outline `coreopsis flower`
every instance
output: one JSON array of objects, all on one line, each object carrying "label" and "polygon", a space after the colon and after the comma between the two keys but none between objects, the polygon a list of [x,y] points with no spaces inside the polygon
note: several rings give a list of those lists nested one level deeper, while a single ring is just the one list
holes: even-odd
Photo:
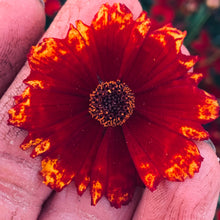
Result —
[{"label": "coreopsis flower", "polygon": [[131,201],[136,185],[144,185],[154,191],[161,180],[182,181],[198,172],[201,164],[202,158],[196,145],[192,140],[203,140],[210,137],[200,124],[210,122],[218,116],[218,105],[216,99],[211,95],[197,88],[198,81],[202,78],[202,74],[188,72],[198,59],[193,56],[188,56],[181,53],[181,45],[186,34],[168,25],[156,30],[151,27],[151,22],[144,11],[135,20],[130,10],[124,4],[103,4],[89,26],[80,21],[76,21],[76,28],[71,23],[65,39],[46,38],[40,43],[32,48],[28,57],[31,73],[24,82],[27,86],[22,95],[15,97],[15,105],[9,112],[9,124],[19,127],[28,131],[28,135],[20,146],[24,150],[33,147],[31,157],[42,156],[42,167],[41,174],[45,184],[58,191],[74,181],[80,196],[90,186],[92,205],[96,204],[104,194],[113,206],[118,207]]},{"label": "coreopsis flower", "polygon": [[51,17],[55,15],[54,14],[58,12],[61,7],[61,4],[59,0],[44,0],[45,4],[45,11],[46,15]]}]

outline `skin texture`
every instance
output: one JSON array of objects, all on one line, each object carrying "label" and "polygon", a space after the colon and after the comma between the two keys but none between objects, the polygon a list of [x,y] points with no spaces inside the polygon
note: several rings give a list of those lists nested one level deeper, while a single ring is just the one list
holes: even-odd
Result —
[{"label": "skin texture", "polygon": [[0,51],[0,98],[4,92],[10,84],[17,73],[23,65],[25,61],[26,55],[29,50],[30,46],[37,42],[42,34],[45,22],[41,3],[40,5],[39,0],[29,0],[25,2],[22,0],[0,0]]},{"label": "skin texture", "polygon": [[[203,219],[208,220],[212,219],[215,211],[220,185],[220,167],[216,156],[214,152],[207,142],[201,142],[197,144],[204,159],[199,173],[195,174],[194,179],[188,179],[184,182],[173,182],[163,181],[159,186],[157,190],[152,193],[146,188],[143,193],[142,189],[137,189],[134,197],[130,204],[119,209],[112,208],[104,197],[95,207],[90,205],[90,197],[88,189],[81,198],[76,194],[76,190],[73,182],[60,193],[55,193],[49,188],[42,184],[42,180],[38,173],[40,169],[40,158],[31,159],[29,155],[31,150],[23,151],[18,148],[26,135],[26,132],[11,126],[7,126],[8,111],[13,105],[13,96],[20,94],[25,87],[21,81],[29,75],[30,70],[26,62],[23,67],[10,87],[4,94],[0,101],[0,165],[1,169],[0,174],[0,219],[30,219],[49,220],[90,219],[94,220],[99,219],[119,219],[152,220],[160,219],[179,220],[183,219],[190,220]],[[48,30],[43,37],[55,37],[62,38],[65,36],[70,23],[74,23],[75,19],[80,19],[86,23],[89,24],[102,3],[106,2],[113,3],[113,1],[91,0],[69,0],[61,10]],[[30,28],[28,22],[23,23],[23,19],[16,19],[22,29],[22,34],[19,35],[15,34],[13,40],[24,42],[24,47],[29,48],[36,40],[42,31],[45,20],[42,6],[39,0],[31,0],[27,1],[22,1],[22,7],[19,6],[20,14],[27,15],[30,5],[34,12],[30,16],[31,23],[36,25],[31,30],[37,33],[31,38]],[[15,51],[11,59],[21,61],[15,61],[21,65],[25,60],[23,54],[25,50],[19,52],[7,41],[11,36],[8,31],[9,36],[0,41],[0,51]],[[132,0],[121,0],[120,2],[125,3],[131,10],[136,18],[141,10],[140,4],[136,1]],[[16,7],[13,0],[8,1],[4,0],[0,1],[0,11],[6,11],[7,16],[10,12],[11,17],[16,17],[15,12],[10,11],[5,2],[10,2],[12,7]],[[7,71],[8,66],[12,66],[10,59],[6,60],[6,65],[0,64],[0,71]],[[16,32],[18,25],[11,25],[12,33]],[[14,72],[9,74],[8,78],[12,79],[14,74],[19,70],[14,68]],[[6,57],[5,53],[0,53],[0,60]],[[2,80],[6,88],[9,85],[7,80]],[[188,53],[184,47],[183,52]]]}]

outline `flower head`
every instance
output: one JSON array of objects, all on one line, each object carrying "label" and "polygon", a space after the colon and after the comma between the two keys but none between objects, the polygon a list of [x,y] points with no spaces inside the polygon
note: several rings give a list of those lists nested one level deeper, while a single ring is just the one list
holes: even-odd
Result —
[{"label": "flower head", "polygon": [[45,4],[45,11],[46,15],[51,17],[55,15],[55,13],[57,13],[61,7],[61,5],[60,0],[44,0]]},{"label": "flower head", "polygon": [[151,9],[150,14],[151,14],[150,18],[151,17],[152,26],[156,29],[173,22],[175,15],[175,14],[173,9],[169,7],[161,5],[154,5]]},{"label": "flower head", "polygon": [[9,124],[28,130],[28,135],[20,146],[25,150],[33,146],[32,158],[41,155],[42,159],[42,167],[41,174],[45,184],[58,191],[74,181],[80,196],[90,186],[92,202],[94,206],[104,194],[113,206],[118,207],[129,202],[132,198],[136,186],[143,182],[152,192],[163,178],[172,181],[182,181],[198,172],[202,159],[196,145],[192,140],[203,140],[208,138],[208,134],[201,125],[215,119],[218,115],[218,105],[216,99],[211,95],[196,87],[203,75],[189,72],[197,60],[195,56],[186,56],[181,53],[181,45],[186,34],[168,25],[156,30],[151,27],[151,22],[144,11],[135,21],[131,12],[125,5],[117,4],[111,6],[104,4],[95,16],[90,26],[86,25],[81,21],[77,21],[75,28],[71,23],[65,39],[47,38],[32,48],[28,57],[31,73],[24,81],[27,87],[22,95],[15,97],[16,104],[9,112]]}]

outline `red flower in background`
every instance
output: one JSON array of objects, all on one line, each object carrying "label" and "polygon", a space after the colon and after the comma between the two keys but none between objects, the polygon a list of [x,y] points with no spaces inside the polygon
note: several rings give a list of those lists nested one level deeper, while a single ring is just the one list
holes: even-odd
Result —
[{"label": "red flower in background", "polygon": [[45,2],[45,11],[46,15],[53,17],[52,16],[56,13],[57,13],[61,7],[61,4],[59,0],[44,0]]},{"label": "red flower in background", "polygon": [[220,220],[220,210],[218,209],[216,214],[217,218],[217,220]]},{"label": "red flower in background", "polygon": [[196,66],[196,71],[199,71],[204,73],[208,73],[210,70],[210,68],[213,68],[217,74],[220,74],[220,49],[214,46],[211,41],[210,37],[207,31],[203,30],[200,35],[198,39],[191,43],[191,46],[194,51],[199,54],[200,58],[200,60]]},{"label": "red flower in background", "polygon": [[185,0],[155,0],[155,2],[154,0],[155,4],[163,6],[168,7],[175,9],[179,8]]},{"label": "red flower in background", "polygon": [[218,116],[218,105],[216,99],[211,95],[197,88],[197,84],[202,79],[202,74],[188,72],[196,62],[196,57],[183,55],[180,49],[186,33],[169,26],[154,30],[151,26],[151,22],[144,11],[135,21],[131,12],[125,5],[117,4],[111,6],[104,4],[95,16],[90,26],[85,25],[80,21],[76,21],[76,28],[71,24],[65,39],[47,38],[31,49],[28,59],[31,70],[30,76],[24,81],[27,87],[22,95],[15,97],[15,105],[9,112],[9,124],[28,130],[28,135],[20,147],[25,150],[34,147],[31,157],[42,156],[42,168],[41,173],[45,184],[58,191],[74,180],[79,194],[83,193],[90,184],[91,199],[94,206],[104,194],[113,206],[118,207],[130,201],[137,185],[142,181],[150,190],[154,191],[162,179],[173,181],[182,181],[198,172],[202,158],[193,140],[203,140],[209,138],[208,134],[201,125],[211,121]]},{"label": "red flower in background", "polygon": [[191,11],[190,8],[193,9],[193,8],[196,9],[203,0],[154,0],[155,4],[167,7],[169,7],[175,10],[180,10],[189,8],[188,9],[188,11]]},{"label": "red flower in background", "polygon": [[174,10],[171,8],[166,6],[156,5],[155,5],[151,8],[150,13],[151,16],[150,16],[152,23],[152,27],[155,29],[159,28],[167,24],[172,23],[173,20],[175,16]]}]

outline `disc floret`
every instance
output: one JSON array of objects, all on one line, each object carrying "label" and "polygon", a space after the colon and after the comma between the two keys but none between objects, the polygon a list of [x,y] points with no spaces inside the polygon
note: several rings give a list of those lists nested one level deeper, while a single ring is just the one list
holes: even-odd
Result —
[{"label": "disc floret", "polygon": [[119,80],[115,81],[101,82],[97,87],[90,95],[89,113],[90,113],[92,117],[99,121],[105,128],[110,126],[114,127],[116,126],[120,126],[125,123],[125,122],[132,114],[135,107],[135,98],[134,94],[130,88],[124,83]]}]

